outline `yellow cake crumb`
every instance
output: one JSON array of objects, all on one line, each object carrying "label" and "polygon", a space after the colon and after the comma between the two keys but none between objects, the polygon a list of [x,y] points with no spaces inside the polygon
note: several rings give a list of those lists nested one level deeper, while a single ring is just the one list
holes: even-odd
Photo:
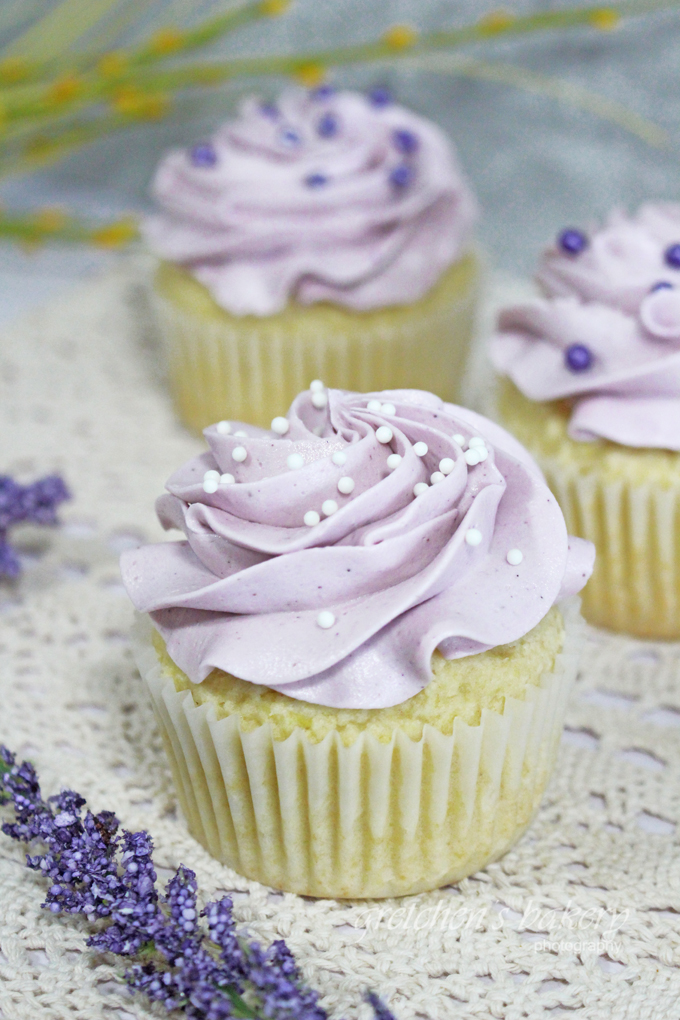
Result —
[{"label": "yellow cake crumb", "polygon": [[253,731],[267,721],[271,722],[274,740],[285,740],[298,727],[305,731],[311,743],[318,743],[336,729],[344,746],[350,746],[364,729],[387,744],[397,728],[415,741],[421,739],[425,723],[448,735],[452,733],[455,717],[470,725],[478,725],[484,707],[502,714],[507,696],[522,700],[529,686],[538,686],[543,675],[553,671],[556,657],[562,649],[564,641],[564,621],[559,608],[553,607],[539,624],[519,640],[481,653],[449,661],[435,651],[432,662],[433,679],[422,691],[407,701],[389,708],[373,709],[335,709],[299,701],[265,687],[238,679],[220,670],[214,670],[201,684],[193,684],[170,658],[160,635],[154,632],[154,644],[164,673],[171,677],[177,690],[190,690],[196,705],[211,704],[220,719],[237,713],[243,732]]}]

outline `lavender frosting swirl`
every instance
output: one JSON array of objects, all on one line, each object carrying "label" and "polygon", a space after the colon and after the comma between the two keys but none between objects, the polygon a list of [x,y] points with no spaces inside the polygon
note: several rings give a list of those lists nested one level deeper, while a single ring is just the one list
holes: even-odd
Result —
[{"label": "lavender frosting swirl", "polygon": [[546,253],[536,278],[548,297],[505,309],[499,317],[499,331],[491,344],[491,358],[498,371],[509,376],[525,395],[535,401],[570,400],[569,436],[583,442],[603,438],[626,446],[680,450],[680,205],[645,205],[632,219],[616,211],[602,230],[588,235],[571,230],[566,244],[582,248],[574,252],[558,245]]},{"label": "lavender frosting swirl", "polygon": [[358,310],[411,302],[424,295],[448,266],[465,252],[476,215],[476,202],[460,170],[449,140],[435,124],[397,105],[382,101],[377,105],[361,94],[323,89],[312,93],[294,89],[283,94],[275,107],[250,98],[243,103],[239,117],[222,125],[211,140],[188,150],[172,150],[159,165],[152,188],[161,212],[146,219],[143,232],[152,250],[165,259],[183,264],[209,289],[218,304],[234,315],[268,315],[282,310],[291,298],[304,305],[327,300]]},{"label": "lavender frosting swirl", "polygon": [[223,422],[204,431],[211,451],[192,460],[170,478],[156,508],[163,526],[183,530],[187,540],[147,546],[122,555],[123,580],[136,609],[147,613],[167,643],[169,654],[195,683],[217,668],[308,702],[335,707],[380,708],[404,702],[431,680],[431,656],[436,647],[448,658],[466,656],[522,637],[543,618],[555,601],[581,589],[593,568],[593,545],[567,536],[563,515],[529,454],[507,432],[484,418],[420,391],[404,390],[365,395],[317,388],[297,396],[286,419],[274,419],[272,432]]}]

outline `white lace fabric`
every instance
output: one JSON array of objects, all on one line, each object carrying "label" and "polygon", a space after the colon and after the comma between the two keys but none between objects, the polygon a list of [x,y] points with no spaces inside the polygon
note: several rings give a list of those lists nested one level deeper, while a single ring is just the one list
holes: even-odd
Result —
[{"label": "white lace fabric", "polygon": [[[27,481],[54,471],[63,473],[75,497],[62,507],[60,529],[21,528],[12,533],[25,565],[19,582],[0,582],[0,740],[36,764],[47,794],[66,786],[80,791],[94,810],[114,809],[125,828],[151,831],[163,879],[181,862],[196,871],[204,900],[231,892],[238,921],[264,943],[284,937],[333,1020],[371,1015],[361,997],[367,988],[378,992],[401,1020],[577,1016],[586,1020],[678,1020],[680,980],[680,645],[643,642],[590,630],[556,771],[536,820],[517,846],[497,863],[457,886],[400,900],[360,903],[313,900],[275,892],[242,878],[214,860],[189,836],[179,812],[148,699],[131,659],[128,634],[133,614],[118,579],[117,554],[129,544],[163,538],[152,507],[169,473],[202,447],[177,424],[160,376],[143,300],[143,264],[130,263],[24,320],[0,336],[0,471]],[[86,949],[87,923],[41,910],[45,882],[24,866],[24,849],[0,834],[0,1015],[6,1020],[90,1020],[158,1015],[141,999],[131,998],[119,980],[123,965]]]}]

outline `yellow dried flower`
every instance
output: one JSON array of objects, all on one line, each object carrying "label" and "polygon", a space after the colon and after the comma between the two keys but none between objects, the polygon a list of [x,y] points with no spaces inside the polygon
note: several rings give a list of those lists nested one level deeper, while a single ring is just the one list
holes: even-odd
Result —
[{"label": "yellow dried flower", "polygon": [[388,48],[395,50],[402,50],[412,47],[416,43],[418,36],[417,31],[412,27],[408,25],[395,25],[388,29],[383,36],[383,41]]},{"label": "yellow dried flower", "polygon": [[316,88],[324,82],[326,76],[326,72],[323,66],[318,64],[310,63],[298,66],[295,70],[294,76],[297,81],[306,88]]},{"label": "yellow dried flower", "polygon": [[97,65],[99,73],[105,78],[116,77],[123,73],[127,69],[128,63],[128,59],[124,53],[116,51],[112,51],[102,56]]},{"label": "yellow dried flower", "polygon": [[45,208],[38,211],[34,218],[35,227],[42,233],[56,233],[64,227],[68,220],[68,216],[62,209],[56,208]]},{"label": "yellow dried flower", "polygon": [[501,33],[509,27],[515,20],[515,15],[506,10],[501,9],[488,13],[479,20],[478,25],[484,35],[492,35]]},{"label": "yellow dried flower", "polygon": [[179,49],[184,41],[184,33],[173,27],[167,27],[158,31],[152,36],[148,47],[156,54],[166,54],[171,53]]},{"label": "yellow dried flower", "polygon": [[291,0],[262,0],[260,7],[260,12],[265,16],[273,17],[282,15],[287,11],[291,4]]},{"label": "yellow dried flower", "polygon": [[27,61],[18,57],[7,58],[0,63],[0,80],[6,83],[14,83],[19,82],[27,77],[30,68]]},{"label": "yellow dried flower", "polygon": [[130,117],[142,119],[156,119],[165,115],[169,109],[170,103],[169,97],[162,93],[146,93],[135,87],[131,87],[120,89],[113,98],[112,105],[116,112]]},{"label": "yellow dried flower", "polygon": [[116,248],[121,247],[127,244],[138,236],[138,228],[136,222],[132,219],[124,219],[110,224],[93,232],[91,236],[91,240],[100,247],[109,248]]},{"label": "yellow dried flower", "polygon": [[51,84],[47,91],[47,97],[48,101],[58,104],[67,102],[75,98],[80,92],[82,88],[82,81],[74,75],[66,75]]},{"label": "yellow dried flower", "polygon": [[621,19],[619,14],[616,10],[609,8],[602,8],[591,13],[589,20],[592,26],[602,31],[611,31],[617,27]]}]

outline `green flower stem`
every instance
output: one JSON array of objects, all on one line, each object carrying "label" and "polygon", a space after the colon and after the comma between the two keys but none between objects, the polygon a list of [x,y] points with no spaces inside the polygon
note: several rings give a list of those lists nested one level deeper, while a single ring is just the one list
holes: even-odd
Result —
[{"label": "green flower stem", "polygon": [[[219,16],[212,18],[197,26],[180,32],[177,45],[169,53],[153,43],[153,39],[134,49],[114,51],[127,68],[147,65],[167,58],[184,54],[211,43],[248,24],[268,16],[263,10],[261,0],[248,0],[248,2]],[[64,59],[38,62],[26,62],[21,72],[21,80],[15,84],[6,84],[0,88],[0,94],[6,96],[67,73],[79,73],[91,71],[107,53],[91,52]]]},{"label": "green flower stem", "polygon": [[272,75],[296,75],[311,67],[323,68],[397,59],[446,49],[450,50],[492,38],[532,34],[540,31],[593,26],[603,14],[626,16],[679,7],[680,0],[629,0],[608,6],[590,6],[491,21],[486,19],[458,29],[429,33],[414,39],[413,44],[399,48],[384,38],[370,43],[290,55],[237,58],[221,62],[194,64],[160,70],[138,66],[112,79],[91,75],[80,80],[74,96],[57,102],[47,89],[40,98],[33,95],[14,96],[10,93],[5,96],[5,118],[9,122],[25,118],[36,118],[85,108],[89,104],[116,99],[122,87],[134,88],[146,93],[165,92],[183,88],[215,86],[236,77]]}]

